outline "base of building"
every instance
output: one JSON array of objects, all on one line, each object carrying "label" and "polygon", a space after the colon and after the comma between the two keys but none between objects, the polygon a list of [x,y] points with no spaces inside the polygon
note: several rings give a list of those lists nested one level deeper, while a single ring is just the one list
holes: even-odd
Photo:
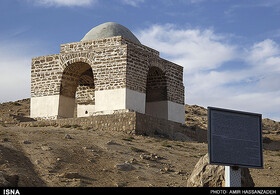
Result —
[{"label": "base of building", "polygon": [[94,116],[76,118],[72,118],[52,120],[45,120],[30,122],[23,122],[19,125],[23,127],[52,126],[73,126],[85,128],[89,128],[107,131],[121,131],[125,132],[129,134],[137,134],[154,136],[155,135],[166,138],[174,140],[185,141],[189,141],[192,139],[196,140],[201,139],[207,139],[207,132],[197,131],[189,128],[185,125],[180,123],[164,119],[162,119],[145,114],[140,113],[127,110],[123,110],[123,112],[116,113],[112,114],[106,114]]},{"label": "base of building", "polygon": [[74,118],[74,111],[77,107],[77,117],[83,117],[94,116],[100,114],[112,114],[124,110],[129,110],[176,122],[183,124],[185,123],[185,108],[183,104],[179,104],[168,100],[160,101],[146,102],[146,97],[145,93],[141,93],[136,91],[125,88],[120,89],[97,91],[95,93],[95,104],[87,104],[89,105],[80,104],[76,105],[75,98],[72,98],[61,95],[57,95],[38,97],[32,97],[30,107],[31,107],[30,112],[31,112],[30,117],[37,119],[49,119]]}]

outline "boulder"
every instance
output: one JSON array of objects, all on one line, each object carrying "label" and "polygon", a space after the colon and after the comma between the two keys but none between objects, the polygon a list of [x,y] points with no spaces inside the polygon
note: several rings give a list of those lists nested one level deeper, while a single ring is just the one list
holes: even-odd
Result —
[{"label": "boulder", "polygon": [[[207,153],[206,155],[200,158],[187,182],[187,186],[190,187],[224,187],[225,183],[225,173],[224,166],[218,165],[209,165],[209,158]],[[254,187],[254,184],[255,185],[251,176],[248,168],[241,168],[241,183],[242,187]]]}]

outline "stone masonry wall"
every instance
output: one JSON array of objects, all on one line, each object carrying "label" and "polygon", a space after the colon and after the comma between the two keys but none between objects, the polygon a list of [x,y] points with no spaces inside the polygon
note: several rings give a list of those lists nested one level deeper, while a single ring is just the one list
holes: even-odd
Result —
[{"label": "stone masonry wall", "polygon": [[108,115],[100,115],[87,117],[75,118],[62,119],[54,120],[46,120],[31,122],[24,122],[20,123],[20,127],[42,127],[46,126],[75,127],[92,128],[95,130],[97,129],[107,131],[121,131],[125,132],[129,134],[136,134],[154,136],[159,136],[175,140],[181,140],[181,141],[192,139],[200,141],[207,141],[207,134],[204,132],[202,132],[190,129],[185,125],[167,120],[158,118],[144,114],[139,113],[130,111],[130,112],[117,113]]},{"label": "stone masonry wall", "polygon": [[106,131],[112,130],[113,131],[123,131],[129,133],[130,133],[135,130],[136,122],[136,113],[134,112],[124,112],[126,113],[121,113],[106,115],[101,115],[85,117],[73,118],[62,119],[52,120],[44,120],[32,122],[24,122],[20,123],[21,128],[22,127],[42,127],[46,126],[75,127],[84,127],[103,130]]},{"label": "stone masonry wall", "polygon": [[170,139],[181,140],[185,140],[187,136],[188,137],[197,140],[198,136],[196,131],[189,129],[187,126],[180,123],[175,122],[160,118],[154,117],[149,115],[143,114],[136,112],[136,120],[137,118],[136,127],[136,131],[138,134],[145,135],[151,135],[149,136],[158,135]]},{"label": "stone masonry wall", "polygon": [[149,52],[142,48],[137,47],[134,44],[128,45],[127,68],[127,88],[138,91],[146,94],[147,78],[148,72],[151,67],[156,67],[160,69],[165,75],[166,79],[167,95],[167,99],[170,101],[181,104],[184,104],[184,97],[183,74],[183,67],[163,59],[158,56],[158,53],[153,52]]},{"label": "stone masonry wall", "polygon": [[61,54],[70,53],[82,51],[88,51],[95,50],[99,48],[109,47],[114,46],[118,46],[123,45],[123,40],[121,36],[115,36],[117,37],[108,38],[97,40],[87,41],[79,42],[75,42],[71,43],[61,44],[61,50],[60,52]]},{"label": "stone masonry wall", "polygon": [[76,100],[78,104],[83,104],[87,105],[89,104],[94,105],[95,103],[95,89],[93,75],[91,67],[90,69],[85,72],[81,75],[79,79],[78,86],[76,89]]},{"label": "stone masonry wall", "polygon": [[95,103],[95,95],[94,91],[95,92],[94,88],[93,88],[89,86],[78,86],[77,89],[77,98],[76,96],[77,102],[78,104],[82,104],[86,105],[90,104],[94,105]]},{"label": "stone masonry wall", "polygon": [[168,100],[174,102],[184,105],[184,94],[183,75],[183,67],[171,62],[164,59],[160,59],[160,63],[167,67],[168,67],[168,71],[166,71],[167,87],[167,94]]},{"label": "stone masonry wall", "polygon": [[98,40],[61,44],[61,53],[59,54],[50,55],[32,58],[31,75],[31,97],[35,97],[57,95],[61,94],[61,80],[63,79],[64,71],[69,65],[76,63],[86,63],[92,68],[95,91],[104,90],[123,88],[126,87],[130,89],[144,93],[146,93],[147,79],[148,72],[151,67],[157,67],[162,70],[166,77],[167,99],[175,103],[184,104],[183,68],[180,66],[159,57],[159,52],[143,45],[134,43],[120,36],[119,36]]},{"label": "stone masonry wall", "polygon": [[61,60],[60,58],[60,54],[56,54],[52,55],[44,56],[32,58],[31,73],[31,97],[36,97],[52,95],[57,95],[60,93],[61,75],[62,71],[63,71],[60,65],[59,65]]},{"label": "stone masonry wall", "polygon": [[[57,54],[32,58],[31,75],[31,97],[47,96],[60,94],[61,79],[62,79],[65,68],[74,63],[86,63],[91,66],[93,73],[95,86],[95,90],[102,90],[122,88],[126,86],[126,57],[127,49],[126,45],[120,45],[120,42],[113,42],[116,40],[121,39],[121,37],[105,39],[108,40],[112,40],[107,45],[101,41],[95,41],[91,48],[88,44],[80,42],[62,45],[62,50],[61,54]],[[93,41],[88,43],[93,44]],[[102,45],[98,45],[99,42]]]}]

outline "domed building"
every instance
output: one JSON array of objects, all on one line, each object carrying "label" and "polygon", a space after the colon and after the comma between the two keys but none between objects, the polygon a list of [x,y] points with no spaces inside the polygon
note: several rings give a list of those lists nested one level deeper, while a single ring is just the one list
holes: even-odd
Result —
[{"label": "domed building", "polygon": [[133,42],[139,44],[141,44],[139,40],[137,38],[130,30],[123,26],[119,24],[112,22],[107,22],[109,23],[105,23],[93,28],[93,29],[88,32],[81,41],[87,41],[101,39],[117,36],[121,36],[128,39]]},{"label": "domed building", "polygon": [[127,28],[117,23],[109,22],[100,25],[90,30],[83,38],[80,42],[62,44],[60,53],[52,55],[43,56],[32,58],[31,75],[31,112],[30,117],[38,119],[49,119],[74,118],[75,105],[77,110],[77,117],[83,117],[118,113],[125,112],[135,112],[180,123],[185,123],[184,95],[183,76],[183,67],[161,58],[158,51],[141,44],[135,35]]}]

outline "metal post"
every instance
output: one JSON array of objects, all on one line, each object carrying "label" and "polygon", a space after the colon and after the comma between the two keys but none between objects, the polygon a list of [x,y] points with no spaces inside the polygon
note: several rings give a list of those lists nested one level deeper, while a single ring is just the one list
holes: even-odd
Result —
[{"label": "metal post", "polygon": [[225,187],[241,187],[241,168],[237,166],[225,166]]}]

